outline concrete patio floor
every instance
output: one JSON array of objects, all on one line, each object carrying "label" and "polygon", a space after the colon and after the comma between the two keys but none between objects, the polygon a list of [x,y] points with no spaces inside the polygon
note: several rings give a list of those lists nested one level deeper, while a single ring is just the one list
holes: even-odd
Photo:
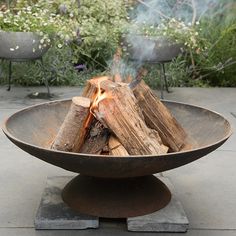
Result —
[{"label": "concrete patio floor", "polygon": [[[236,173],[235,169],[236,163],[236,134],[233,134],[229,140],[222,146],[214,152],[201,159],[182,167],[170,171],[164,172],[164,176],[169,177],[175,188],[175,193],[182,204],[190,221],[189,231],[184,235],[191,236],[231,236],[236,235]],[[34,226],[34,219],[41,197],[45,184],[47,176],[75,175],[75,174],[51,165],[29,155],[18,148],[14,145],[0,131],[0,236],[29,236],[33,235],[40,236],[59,236],[66,235],[70,236],[79,235],[87,236],[92,235],[157,235],[156,233],[135,233],[127,232],[125,223],[116,221],[101,221],[99,230],[71,230],[67,231],[63,230],[49,230],[35,231]],[[168,94],[165,93],[165,99],[178,101],[202,106],[220,113],[224,115],[231,123],[233,130],[235,130],[236,124],[236,88],[171,88],[172,92]],[[20,109],[33,104],[44,102],[45,100],[27,98],[26,95],[32,92],[41,91],[45,92],[45,88],[27,88],[13,87],[11,91],[7,92],[5,87],[0,87],[0,124],[11,114]],[[52,92],[56,95],[56,99],[69,98],[80,93],[82,89],[74,87],[52,87]],[[158,234],[167,236],[183,234],[178,234]]]}]

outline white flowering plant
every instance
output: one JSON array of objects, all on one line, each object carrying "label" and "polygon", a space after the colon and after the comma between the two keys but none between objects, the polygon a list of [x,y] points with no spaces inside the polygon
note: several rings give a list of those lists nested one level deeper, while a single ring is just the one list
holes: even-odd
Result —
[{"label": "white flowering plant", "polygon": [[[50,76],[49,80],[54,84],[69,84],[69,81],[75,81],[80,80],[81,70],[76,68],[82,65],[84,67],[83,72],[91,73],[91,71],[102,70],[106,69],[108,63],[119,44],[123,25],[127,20],[127,14],[128,0],[52,0],[12,0],[11,8],[10,12],[6,9],[1,11],[1,1],[0,4],[0,30],[9,31],[21,31],[26,32],[31,31],[39,33],[41,35],[43,43],[47,42],[52,43],[52,37],[55,41],[44,57],[45,70],[48,71],[47,75]],[[40,72],[37,65],[26,70],[23,77],[18,77],[23,65],[18,69],[16,63],[14,73],[15,73],[15,82],[22,84],[31,83],[31,85],[37,84],[41,77]],[[19,13],[21,19],[17,16]],[[65,54],[68,56],[61,56]]]},{"label": "white flowering plant", "polygon": [[153,38],[161,36],[162,37],[164,36],[174,43],[178,43],[183,44],[186,50],[190,50],[198,54],[202,52],[207,49],[206,42],[200,35],[199,31],[201,31],[200,22],[196,21],[193,26],[191,22],[187,23],[183,21],[173,18],[167,19],[162,20],[160,24],[154,25],[156,24],[150,24],[145,21],[141,23],[137,22],[133,22],[129,30],[131,33],[135,34],[142,35],[148,38]]},{"label": "white flowering plant", "polygon": [[11,32],[33,32],[39,35],[41,39],[40,42],[39,47],[48,47],[51,43],[51,39],[56,39],[57,46],[60,48],[68,41],[76,38],[76,30],[78,26],[78,23],[68,18],[63,17],[60,13],[47,7],[53,2],[48,0],[46,5],[44,0],[39,0],[33,3],[33,1],[21,0],[17,0],[8,8],[0,7],[0,31]]}]

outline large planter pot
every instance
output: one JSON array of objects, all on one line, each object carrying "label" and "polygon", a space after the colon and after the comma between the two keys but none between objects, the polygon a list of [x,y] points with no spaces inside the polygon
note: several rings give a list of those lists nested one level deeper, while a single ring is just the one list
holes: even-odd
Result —
[{"label": "large planter pot", "polygon": [[40,42],[41,38],[38,34],[31,32],[9,32],[1,31],[0,34],[0,58],[13,60],[17,61],[24,60],[33,60],[41,58],[45,52],[47,52],[49,45],[45,46],[41,45]]},{"label": "large planter pot", "polygon": [[129,54],[130,59],[142,62],[156,63],[160,62],[162,63],[171,61],[172,59],[176,57],[183,52],[183,44],[178,43],[174,42],[169,39],[165,37],[146,37],[142,35],[129,35],[124,39],[126,47],[127,45],[127,50]]}]

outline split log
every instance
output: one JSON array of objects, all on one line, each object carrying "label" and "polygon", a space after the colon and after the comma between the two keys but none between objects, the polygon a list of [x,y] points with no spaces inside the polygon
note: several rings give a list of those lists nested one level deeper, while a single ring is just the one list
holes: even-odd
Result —
[{"label": "split log", "polygon": [[89,98],[93,101],[95,98],[97,94],[99,85],[102,81],[105,81],[110,79],[111,78],[107,76],[103,76],[101,77],[96,77],[87,81],[86,86],[85,85],[84,89],[82,93],[82,96],[85,97]]},{"label": "split log", "polygon": [[111,137],[110,135],[109,142],[109,154],[115,156],[129,156],[129,153],[127,151],[117,138],[113,134]]},{"label": "split log", "polygon": [[147,75],[148,71],[144,68],[140,68],[134,80],[133,80],[129,83],[129,87],[130,89],[134,89],[142,80],[143,77]]},{"label": "split log", "polygon": [[87,98],[81,97],[73,97],[72,99],[72,103],[63,123],[58,132],[52,145],[52,149],[71,152],[79,152],[81,146],[83,145],[85,137],[87,130],[87,125],[88,119],[90,112],[90,108],[91,100]]},{"label": "split log", "polygon": [[101,154],[103,150],[108,144],[108,140],[110,135],[110,131],[102,125],[100,121],[99,121],[94,118],[90,126],[90,128],[87,135],[85,139],[85,141],[80,150],[81,153],[96,154]]},{"label": "split log", "polygon": [[137,102],[132,92],[129,88],[127,84],[123,86],[116,86],[109,90],[105,90],[106,96],[108,97],[100,101],[96,111],[94,111],[98,120],[105,124],[114,133],[130,155],[142,155],[159,154],[163,154],[168,151],[168,147],[164,146],[157,131],[148,128],[145,123],[143,119],[139,115],[141,112],[139,108],[136,103]]},{"label": "split log", "polygon": [[187,135],[182,127],[163,103],[159,99],[144,81],[141,81],[133,90],[135,96],[138,102],[139,107],[142,109],[143,114],[145,118],[145,121],[148,127],[158,131],[159,134],[162,140],[165,145],[170,147],[171,151],[175,152],[179,151],[186,146],[188,146],[188,149],[191,149],[191,145],[187,142]]},{"label": "split log", "polygon": [[[81,153],[98,154],[102,154],[103,150],[108,144],[110,133],[107,128],[104,127],[101,123],[101,122],[96,119],[92,113],[90,113],[88,122],[89,130],[85,139],[85,141],[80,150]],[[90,99],[93,101],[96,99],[101,82],[109,80],[110,82],[110,77],[106,76],[101,76],[103,77],[98,77],[88,80],[86,85],[82,93],[82,96]]]}]

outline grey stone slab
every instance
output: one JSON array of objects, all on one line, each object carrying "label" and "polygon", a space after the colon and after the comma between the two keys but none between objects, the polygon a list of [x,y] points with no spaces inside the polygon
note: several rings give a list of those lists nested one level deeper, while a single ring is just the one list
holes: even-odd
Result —
[{"label": "grey stone slab", "polygon": [[[142,216],[128,218],[127,220],[128,230],[131,231],[154,232],[186,232],[188,228],[189,222],[186,215],[184,210],[181,204],[178,200],[174,194],[172,194],[172,198],[169,204],[164,208],[154,213]],[[160,181],[161,180],[167,185],[171,192],[173,192],[173,186],[168,179],[169,178],[159,177]]]},{"label": "grey stone slab", "polygon": [[189,223],[182,206],[178,200],[173,196],[170,203],[165,208],[160,210],[157,212],[148,215],[130,218],[127,219],[128,229],[129,231],[156,232],[186,232],[188,228]]},{"label": "grey stone slab", "polygon": [[236,151],[216,151],[194,162],[176,169],[171,170],[163,173],[165,176],[169,177],[175,188],[174,192],[183,205],[184,208],[190,223],[190,228],[199,229],[236,229],[236,187],[235,189],[236,173],[235,169],[236,163]]},{"label": "grey stone slab", "polygon": [[52,177],[48,177],[46,187],[42,196],[41,202],[36,215],[35,220],[35,229],[78,229],[99,228],[99,222],[98,217],[91,216],[79,213],[74,211],[67,206],[63,201],[61,195],[62,190],[67,183],[72,179],[72,177],[64,176],[56,176]]},{"label": "grey stone slab", "polygon": [[234,230],[190,230],[189,229],[187,233],[155,233],[147,232],[149,233],[139,232],[128,232],[123,229],[117,228],[113,228],[109,227],[111,228],[99,228],[98,230],[94,229],[88,230],[79,230],[81,231],[75,230],[45,230],[35,231],[34,229],[30,228],[0,228],[0,235],[3,236],[79,236],[95,236],[93,235],[100,236],[153,236],[151,235],[160,236],[182,236],[180,235],[187,236],[234,236],[236,235],[236,231]]}]

